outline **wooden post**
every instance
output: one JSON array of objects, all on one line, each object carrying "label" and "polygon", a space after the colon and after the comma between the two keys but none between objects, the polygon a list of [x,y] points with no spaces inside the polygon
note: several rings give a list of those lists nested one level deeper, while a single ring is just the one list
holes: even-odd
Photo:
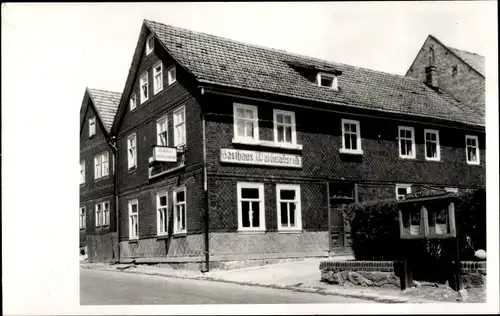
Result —
[{"label": "wooden post", "polygon": [[332,243],[332,230],[331,225],[332,227],[331,218],[330,198],[329,186],[329,182],[328,181],[324,183],[326,183],[327,198],[327,202],[328,222],[328,235],[329,253],[333,252],[332,251],[333,246]]}]

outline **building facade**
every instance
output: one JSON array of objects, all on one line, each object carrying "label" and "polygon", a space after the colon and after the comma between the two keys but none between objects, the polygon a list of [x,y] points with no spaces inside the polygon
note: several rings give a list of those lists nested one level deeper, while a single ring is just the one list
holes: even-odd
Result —
[{"label": "building facade", "polygon": [[116,111],[120,97],[119,93],[86,88],[80,112],[80,204],[79,208],[80,248],[85,247],[90,262],[118,260],[116,230],[115,183],[114,150],[110,144],[111,138],[109,133]]},{"label": "building facade", "polygon": [[425,184],[456,190],[485,186],[485,141],[484,118],[442,90],[429,84],[434,78],[419,80],[321,60],[257,46],[148,21],[144,21],[125,87],[111,131],[117,138],[118,231],[120,260],[124,262],[196,262],[322,256],[345,246],[340,217],[331,211],[337,205],[351,202],[404,197],[414,185]]}]

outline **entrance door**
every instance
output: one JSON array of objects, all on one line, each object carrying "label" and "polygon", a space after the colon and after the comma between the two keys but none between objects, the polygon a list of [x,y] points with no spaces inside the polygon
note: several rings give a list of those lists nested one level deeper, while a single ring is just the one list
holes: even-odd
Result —
[{"label": "entrance door", "polygon": [[355,191],[356,187],[355,183],[335,182],[329,182],[329,200],[330,224],[329,222],[331,235],[330,251],[338,250],[342,248],[348,247],[347,233],[344,225],[342,216],[339,210],[343,205],[353,203],[356,201],[356,195]]}]

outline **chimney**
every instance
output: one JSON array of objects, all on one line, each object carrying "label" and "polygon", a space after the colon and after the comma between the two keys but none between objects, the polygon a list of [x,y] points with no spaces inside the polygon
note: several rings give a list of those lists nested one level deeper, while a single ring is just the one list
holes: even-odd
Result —
[{"label": "chimney", "polygon": [[434,88],[438,88],[437,72],[437,68],[436,67],[431,65],[425,68],[426,76],[426,78],[425,83],[431,87]]}]

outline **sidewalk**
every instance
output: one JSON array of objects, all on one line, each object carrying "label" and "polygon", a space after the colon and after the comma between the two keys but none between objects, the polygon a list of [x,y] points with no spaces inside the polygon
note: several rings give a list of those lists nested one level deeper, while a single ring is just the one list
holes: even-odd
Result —
[{"label": "sidewalk", "polygon": [[[301,292],[317,293],[325,295],[334,295],[371,300],[386,303],[435,303],[442,300],[430,299],[421,294],[414,291],[403,292],[398,289],[364,287],[346,287],[320,282],[319,264],[325,258],[311,258],[294,262],[231,270],[214,270],[207,273],[202,273],[197,271],[174,269],[167,266],[145,266],[129,264],[119,264],[115,265],[82,263],[81,267],[85,268],[109,271],[163,276],[168,277],[194,279],[233,283],[243,285],[249,285],[291,290]],[[329,258],[335,260],[344,260],[353,259],[350,255]]]}]

